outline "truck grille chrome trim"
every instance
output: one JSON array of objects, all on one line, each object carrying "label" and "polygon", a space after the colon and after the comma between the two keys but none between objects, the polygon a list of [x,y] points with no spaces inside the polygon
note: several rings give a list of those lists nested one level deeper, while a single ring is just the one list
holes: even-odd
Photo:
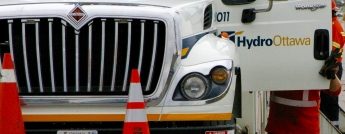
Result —
[{"label": "truck grille chrome trim", "polygon": [[145,28],[145,20],[141,20],[141,35],[140,48],[139,61],[138,65],[139,75],[141,71],[142,58],[143,54],[144,37],[145,33],[144,34]]},{"label": "truck grille chrome trim", "polygon": [[[133,20],[128,20],[128,37],[127,52],[126,65],[124,77],[124,80],[127,80],[128,76],[128,74],[129,60],[131,49],[130,50],[131,46],[131,21]],[[123,87],[122,91],[126,91],[127,85],[127,81],[124,81],[123,83]]]},{"label": "truck grille chrome trim", "polygon": [[44,92],[43,89],[42,77],[41,68],[40,52],[40,48],[39,35],[39,24],[38,26],[39,20],[35,20],[35,32],[36,46],[37,64],[38,74],[39,80],[40,92]]},{"label": "truck grille chrome trim", "polygon": [[89,28],[89,38],[90,36],[88,43],[88,81],[87,92],[91,92],[91,72],[92,56],[92,27],[93,21],[92,21],[88,24]]},{"label": "truck grille chrome trim", "polygon": [[101,50],[102,48],[101,57],[101,66],[100,70],[101,68],[100,74],[99,91],[102,92],[103,83],[103,79],[104,69],[103,70],[104,66],[104,57],[105,49],[104,51],[105,47],[105,23],[106,19],[101,19],[102,23],[102,46]]},{"label": "truck grille chrome trim", "polygon": [[0,34],[9,34],[3,39],[8,40],[10,49],[14,61],[16,76],[19,92],[21,96],[30,95],[40,96],[65,95],[122,95],[126,97],[128,90],[130,70],[136,68],[141,69],[141,84],[144,91],[144,95],[149,95],[155,92],[161,76],[166,49],[166,26],[164,22],[160,20],[149,19],[101,18],[94,18],[80,28],[77,29],[61,18],[51,18],[19,19],[0,20],[0,23],[7,23],[8,31],[0,31]]},{"label": "truck grille chrome trim", "polygon": [[75,52],[75,59],[76,57],[75,62],[75,67],[76,71],[75,69],[76,73],[75,71],[76,83],[76,92],[79,92],[79,35],[80,31],[79,30],[75,30],[75,47],[76,45],[75,49],[76,47]]},{"label": "truck grille chrome trim", "polygon": [[66,32],[66,27],[67,23],[66,22],[62,20],[61,23],[62,21],[62,45],[63,49],[62,47],[63,53],[63,78],[64,92],[67,92],[67,80],[66,65],[66,36],[65,38]]},{"label": "truck grille chrome trim", "polygon": [[52,27],[53,19],[48,19],[49,23],[49,49],[50,65],[51,80],[52,88],[52,92],[53,92],[57,91],[55,90],[54,71],[53,57],[53,53],[52,42],[53,44],[52,37],[53,39],[52,34]]},{"label": "truck grille chrome trim", "polygon": [[24,59],[25,65],[24,63],[25,68],[26,80],[29,94],[30,93],[32,92],[31,87],[29,76],[27,58],[26,40],[26,33],[25,35],[26,31],[25,32],[26,28],[25,26],[26,26],[25,22],[26,24],[26,20],[22,20],[21,23],[22,21],[22,39],[23,51]]},{"label": "truck grille chrome trim", "polygon": [[[9,32],[8,30],[9,34],[9,44],[14,44],[13,43],[13,39],[11,35],[12,35],[12,26],[13,20],[8,20],[8,24],[9,30],[8,28]],[[14,46],[10,45],[10,48],[11,58],[14,59],[13,56],[13,47]]]},{"label": "truck grille chrome trim", "polygon": [[111,91],[114,91],[114,88],[116,77],[115,78],[116,74],[117,70],[116,71],[117,67],[116,69],[117,61],[118,45],[118,25],[119,21],[118,19],[114,19],[115,23],[115,37],[114,46],[115,44],[114,50],[114,54],[113,69],[112,80],[111,87]]},{"label": "truck grille chrome trim", "polygon": [[157,31],[158,33],[157,29],[158,31],[157,24],[158,26],[158,21],[154,21],[154,37],[153,46],[153,50],[151,62],[149,76],[148,80],[146,86],[147,84],[145,91],[148,91],[150,87],[151,83],[152,75],[153,72],[152,72],[154,68],[155,55],[157,43]]}]

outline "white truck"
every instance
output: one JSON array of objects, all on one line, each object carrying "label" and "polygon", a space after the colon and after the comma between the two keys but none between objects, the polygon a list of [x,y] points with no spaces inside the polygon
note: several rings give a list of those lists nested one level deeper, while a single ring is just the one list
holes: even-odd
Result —
[{"label": "white truck", "polygon": [[[74,133],[78,132],[93,133],[121,133],[125,114],[131,69],[139,69],[149,125],[151,133],[190,133],[223,134],[235,132],[236,125],[249,129],[248,133],[263,133],[260,116],[264,104],[258,105],[262,97],[258,97],[263,91],[280,90],[326,89],[329,81],[317,73],[330,53],[331,37],[331,2],[327,0],[126,0],[0,0],[0,31],[1,57],[6,53],[10,53],[14,64],[14,73],[3,74],[1,81],[5,82],[9,79],[15,77],[22,105],[22,113],[27,133]],[[228,37],[219,35],[224,32]]]}]

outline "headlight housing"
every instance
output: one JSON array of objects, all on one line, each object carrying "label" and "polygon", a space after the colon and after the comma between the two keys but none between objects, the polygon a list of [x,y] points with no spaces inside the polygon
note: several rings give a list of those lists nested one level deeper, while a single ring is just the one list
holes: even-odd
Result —
[{"label": "headlight housing", "polygon": [[209,92],[209,83],[208,81],[205,77],[201,75],[196,73],[192,73],[192,74],[187,75],[183,80],[181,84],[181,91],[184,97],[185,97],[189,99],[200,99],[206,96]]}]

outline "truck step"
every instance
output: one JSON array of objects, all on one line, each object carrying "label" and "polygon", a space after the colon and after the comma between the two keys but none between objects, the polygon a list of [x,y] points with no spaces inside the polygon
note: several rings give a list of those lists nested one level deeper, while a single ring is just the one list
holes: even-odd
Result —
[{"label": "truck step", "polygon": [[339,131],[342,131],[340,132],[345,133],[345,112],[343,108],[341,107],[340,106],[339,115]]},{"label": "truck step", "polygon": [[[330,120],[320,111],[320,124],[321,134],[342,134],[343,132],[338,129],[338,128],[331,124]],[[341,114],[339,115],[343,117],[338,117],[340,118],[338,119],[344,121],[343,126],[345,126],[345,116],[340,113]],[[339,127],[340,125],[340,121],[339,122]]]}]

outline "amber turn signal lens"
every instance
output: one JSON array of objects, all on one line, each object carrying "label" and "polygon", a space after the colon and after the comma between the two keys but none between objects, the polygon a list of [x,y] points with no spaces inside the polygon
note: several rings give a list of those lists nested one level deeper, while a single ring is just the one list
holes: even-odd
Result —
[{"label": "amber turn signal lens", "polygon": [[215,83],[219,84],[223,84],[227,79],[228,78],[228,74],[226,70],[223,68],[217,68],[213,70],[212,73],[212,79]]}]

